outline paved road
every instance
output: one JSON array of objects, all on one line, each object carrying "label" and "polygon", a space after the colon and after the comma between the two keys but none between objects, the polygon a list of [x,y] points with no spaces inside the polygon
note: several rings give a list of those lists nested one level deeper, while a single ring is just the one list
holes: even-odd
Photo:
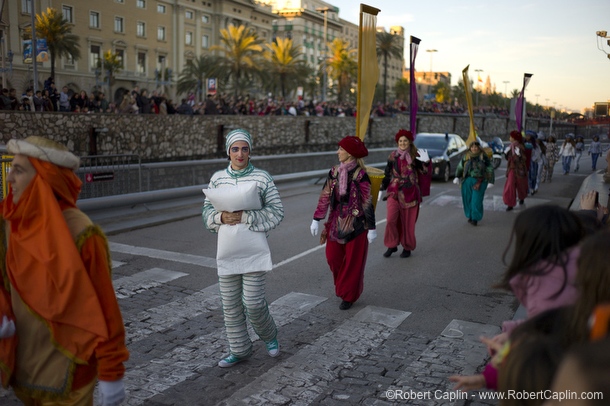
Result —
[{"label": "paved road", "polygon": [[[113,260],[115,288],[124,317],[131,355],[125,379],[128,394],[127,405],[392,405],[392,396],[403,396],[396,403],[424,405],[496,404],[479,398],[487,393],[460,394],[452,391],[447,376],[456,373],[471,374],[486,363],[486,354],[477,337],[494,335],[502,321],[512,317],[517,305],[511,295],[491,288],[503,271],[501,256],[507,242],[512,222],[520,209],[507,213],[501,199],[504,169],[498,170],[496,186],[488,192],[485,202],[486,216],[477,228],[469,225],[463,215],[458,189],[454,185],[434,182],[431,196],[424,201],[417,227],[418,246],[411,258],[382,258],[384,249],[381,236],[370,248],[363,295],[350,311],[340,311],[322,249],[309,234],[309,224],[321,185],[310,182],[283,184],[279,187],[286,210],[286,219],[268,238],[276,267],[267,277],[267,297],[278,328],[282,354],[277,358],[270,358],[252,331],[255,353],[250,360],[227,370],[215,366],[227,349],[215,269],[216,237],[204,230],[199,217],[200,198],[175,205],[167,202],[91,215],[108,233]],[[553,184],[543,184],[539,193],[527,200],[525,207],[550,202],[567,207],[588,172],[563,177],[558,166]],[[377,209],[378,233],[383,236],[386,209],[382,203]],[[11,394],[0,390],[1,405],[18,404]]]}]

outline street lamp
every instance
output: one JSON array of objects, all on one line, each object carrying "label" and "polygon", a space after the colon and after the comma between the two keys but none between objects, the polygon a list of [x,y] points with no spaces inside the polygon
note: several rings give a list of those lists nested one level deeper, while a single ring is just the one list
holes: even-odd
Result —
[{"label": "street lamp", "polygon": [[[479,84],[477,79],[477,84],[478,91],[476,94],[476,104],[478,107],[479,103],[479,94],[481,91],[480,85]],[[477,78],[479,77],[481,71],[482,72],[484,71],[481,69],[476,69],[473,71],[477,72]]]},{"label": "street lamp", "polygon": [[430,53],[430,73],[434,72],[433,71],[432,67],[433,67],[432,63],[433,57],[433,53],[435,53],[439,51],[435,49],[427,49],[426,52]]},{"label": "street lamp", "polygon": [[609,47],[610,45],[610,40],[607,31],[596,31],[597,46],[599,50],[605,53],[610,60],[610,53],[606,52],[602,47],[603,39],[606,39],[606,43]]},{"label": "street lamp", "polygon": [[331,8],[327,7],[317,7],[316,11],[324,13],[324,36],[323,40],[324,46],[323,69],[323,75],[324,79],[323,82],[323,86],[322,101],[326,101],[327,87],[327,65],[326,67],[327,59],[327,15]]}]

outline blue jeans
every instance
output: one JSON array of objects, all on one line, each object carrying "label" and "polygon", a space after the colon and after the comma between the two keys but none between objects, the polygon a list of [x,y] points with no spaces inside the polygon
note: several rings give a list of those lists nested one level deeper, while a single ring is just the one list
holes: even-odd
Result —
[{"label": "blue jeans", "polygon": [[592,170],[596,170],[596,166],[597,162],[598,159],[601,154],[599,153],[591,153],[592,165]]},{"label": "blue jeans", "polygon": [[572,159],[572,156],[562,156],[562,163],[564,174],[566,174],[570,172],[570,168]]}]

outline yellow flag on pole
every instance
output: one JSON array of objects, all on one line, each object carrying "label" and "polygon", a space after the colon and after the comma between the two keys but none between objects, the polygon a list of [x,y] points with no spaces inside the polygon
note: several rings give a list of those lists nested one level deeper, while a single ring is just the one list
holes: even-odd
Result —
[{"label": "yellow flag on pole", "polygon": [[356,132],[356,136],[363,140],[366,134],[372,104],[376,86],[379,76],[379,72],[376,49],[376,17],[380,10],[367,5],[361,4],[360,11],[360,20],[358,44],[357,108]]},{"label": "yellow flag on pole", "polygon": [[465,92],[470,120],[469,134],[465,144],[470,145],[471,141],[472,142],[476,140],[476,134],[474,122],[473,108],[472,97],[472,91],[470,82],[468,74],[469,65],[462,71],[464,88]]}]

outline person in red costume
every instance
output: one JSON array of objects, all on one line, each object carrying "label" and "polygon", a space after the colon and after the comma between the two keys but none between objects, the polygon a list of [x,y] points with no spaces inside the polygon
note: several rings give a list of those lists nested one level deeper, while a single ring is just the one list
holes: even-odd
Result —
[{"label": "person in red costume", "polygon": [[3,387],[11,386],[19,399],[26,405],[92,405],[95,385],[99,379],[100,403],[104,406],[118,406],[126,397],[122,378],[125,371],[124,363],[129,356],[125,343],[125,330],[111,279],[111,263],[107,240],[101,229],[75,206],[82,184],[74,172],[80,166],[80,160],[63,145],[42,137],[32,136],[21,140],[11,139],[6,147],[14,157],[7,179],[10,187],[7,197],[1,202],[0,267],[3,282],[0,286],[0,371]]},{"label": "person in red costume", "polygon": [[522,134],[518,131],[512,131],[510,134],[510,143],[505,152],[506,158],[508,162],[506,176],[506,180],[503,192],[503,201],[507,206],[506,211],[512,211],[516,203],[518,197],[520,205],[523,205],[528,192],[528,165],[524,147]]}]

